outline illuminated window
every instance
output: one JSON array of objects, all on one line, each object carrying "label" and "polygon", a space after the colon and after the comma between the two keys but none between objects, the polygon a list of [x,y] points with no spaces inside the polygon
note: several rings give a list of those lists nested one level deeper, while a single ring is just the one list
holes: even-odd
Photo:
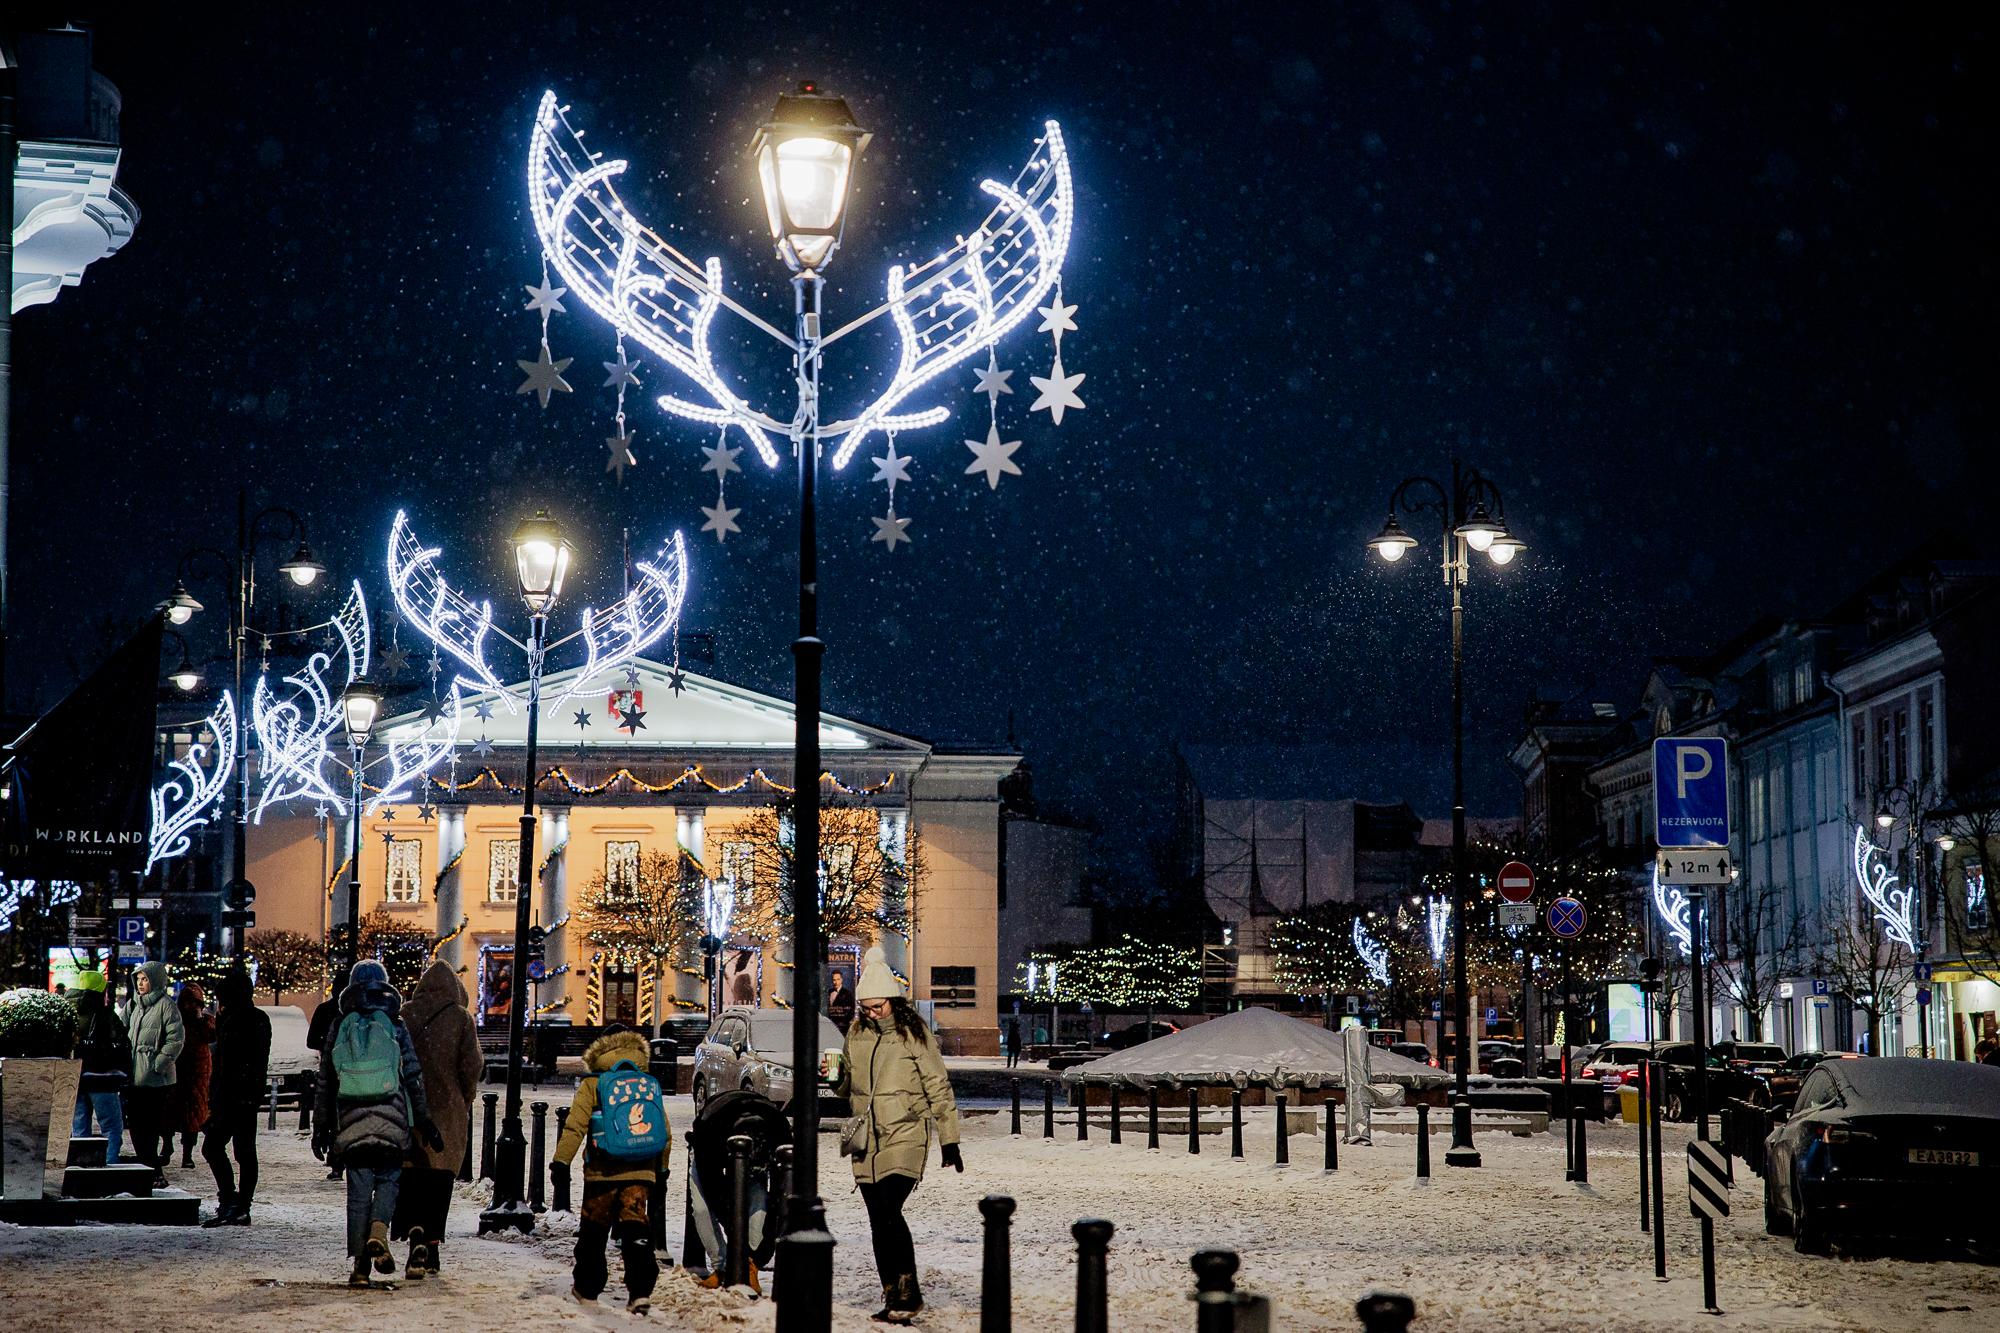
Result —
[{"label": "illuminated window", "polygon": [[754,885],[755,844],[748,842],[730,842],[723,845],[722,877],[734,881],[736,887],[735,910],[740,914],[754,902]]},{"label": "illuminated window", "polygon": [[640,841],[608,841],[605,852],[606,897],[629,898],[635,895],[640,868]]},{"label": "illuminated window", "polygon": [[520,854],[519,838],[492,840],[489,852],[488,901],[495,903],[514,903],[519,897],[518,861]]},{"label": "illuminated window", "polygon": [[385,898],[389,903],[414,904],[421,900],[421,840],[414,838],[393,838],[387,845],[385,884]]},{"label": "illuminated window", "polygon": [[1990,925],[1990,911],[1986,878],[1983,864],[1977,860],[1968,860],[1963,863],[1966,926],[1969,931],[1986,931]]}]

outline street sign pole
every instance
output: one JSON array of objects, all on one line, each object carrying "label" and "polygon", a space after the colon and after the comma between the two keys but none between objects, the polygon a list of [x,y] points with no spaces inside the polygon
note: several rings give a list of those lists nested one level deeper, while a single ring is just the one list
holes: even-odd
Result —
[{"label": "street sign pole", "polygon": [[1561,1066],[1566,1143],[1566,1181],[1574,1181],[1576,1177],[1575,1129],[1577,1114],[1573,1090],[1570,1056],[1570,996],[1571,982],[1569,952],[1565,944],[1557,944],[1562,1023]]},{"label": "street sign pole", "polygon": [[[1708,1043],[1707,995],[1704,984],[1707,961],[1708,924],[1706,918],[1706,894],[1701,886],[1694,886],[1690,904],[1693,946],[1690,973],[1691,1000],[1694,1011],[1694,1088],[1697,1105],[1697,1144],[1706,1144],[1709,1137],[1708,1081],[1706,1074]],[[1713,1218],[1704,1212],[1700,1221],[1704,1308],[1712,1312],[1718,1312],[1716,1292]]]}]

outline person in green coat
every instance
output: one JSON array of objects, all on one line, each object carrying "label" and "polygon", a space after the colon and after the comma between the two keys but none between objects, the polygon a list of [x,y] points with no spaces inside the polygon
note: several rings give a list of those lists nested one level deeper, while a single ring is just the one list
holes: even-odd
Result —
[{"label": "person in green coat", "polygon": [[877,947],[868,950],[864,969],[855,991],[857,1008],[832,1085],[835,1095],[850,1098],[853,1114],[841,1138],[869,1215],[873,1247],[885,1304],[872,1318],[880,1323],[910,1324],[922,1307],[912,1238],[902,1209],[923,1175],[931,1131],[935,1127],[943,1164],[963,1173],[958,1112],[945,1067],[932,1036]]},{"label": "person in green coat", "polygon": [[154,1188],[166,1187],[160,1141],[168,1129],[167,1111],[170,1092],[177,1079],[177,1061],[186,1041],[183,1020],[174,996],[169,993],[166,964],[150,960],[139,967],[134,980],[135,998],[127,1015],[133,1062],[131,1083],[127,1090],[126,1123],[134,1152],[141,1161],[155,1169]]}]

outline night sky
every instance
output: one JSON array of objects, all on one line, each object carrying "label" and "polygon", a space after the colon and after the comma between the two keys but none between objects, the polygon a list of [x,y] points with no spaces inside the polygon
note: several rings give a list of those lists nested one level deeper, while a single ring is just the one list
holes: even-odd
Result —
[{"label": "night sky", "polygon": [[[808,76],[843,94],[873,132],[825,299],[833,323],[880,302],[888,263],[930,256],[983,215],[980,178],[1012,179],[1045,116],[1062,120],[1076,163],[1080,215],[1064,287],[1080,310],[1063,354],[1089,407],[1055,427],[1019,393],[1001,404],[1025,474],[990,492],[961,440],[985,434],[969,367],[916,399],[954,407],[953,423],[898,440],[918,461],[896,498],[917,542],[890,555],[867,539],[884,498],[863,462],[826,485],[821,523],[828,708],[940,741],[1002,741],[1011,713],[1045,801],[1111,825],[1145,825],[1163,789],[1169,743],[1331,743],[1412,755],[1406,774],[1351,792],[1445,813],[1447,638],[1435,542],[1391,572],[1362,558],[1396,481],[1463,455],[1495,478],[1529,554],[1503,573],[1477,569],[1468,626],[1473,813],[1519,809],[1507,754],[1529,693],[1630,699],[1650,654],[1700,652],[1764,614],[1812,614],[1924,538],[1952,532],[1989,545],[1993,252],[1994,64],[1990,33],[1906,9],[1842,15],[1789,7],[1443,5],[726,5],[598,6],[576,18],[543,4],[373,7],[373,19],[298,19],[277,5],[166,26],[99,25],[97,63],[124,93],[122,185],[144,213],[131,245],[15,324],[12,682],[16,705],[52,703],[113,620],[132,622],[165,592],[182,548],[232,544],[236,487],[302,512],[323,560],[380,596],[385,532],[402,505],[473,592],[511,590],[506,534],[536,504],[556,511],[581,547],[576,593],[600,605],[616,595],[619,529],[647,548],[679,526],[694,558],[686,625],[717,633],[722,676],[789,696],[794,496],[790,471],[730,478],[744,533],[721,547],[698,531],[715,489],[698,450],[714,433],[651,406],[678,377],[650,363],[631,407],[640,464],[621,489],[604,468],[611,333],[574,301],[549,334],[578,391],[543,410],[515,391],[539,330],[521,289],[541,275],[525,204],[524,149],[537,97],[554,87],[597,149],[634,163],[621,188],[639,216],[693,256],[719,255],[734,294],[781,324],[791,297],[766,236],[746,146],[777,93]],[[731,340],[729,365],[750,398],[788,417],[787,372],[775,345]],[[883,342],[833,352],[827,407],[843,415],[885,382]],[[1000,349],[1019,389],[1050,357],[1032,321]]]}]

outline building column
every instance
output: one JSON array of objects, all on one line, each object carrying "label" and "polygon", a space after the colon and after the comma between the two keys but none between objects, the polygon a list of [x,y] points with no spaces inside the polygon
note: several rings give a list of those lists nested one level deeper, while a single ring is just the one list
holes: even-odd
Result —
[{"label": "building column", "polygon": [[462,965],[465,935],[458,930],[465,915],[463,908],[463,860],[466,810],[465,806],[440,806],[438,810],[438,872],[435,887],[437,934],[440,938],[452,936],[440,949],[439,957],[455,969]]},{"label": "building column", "polygon": [[[672,979],[675,998],[682,1003],[696,1006],[705,1014],[707,1007],[706,983],[700,973],[705,960],[697,941],[703,929],[697,928],[686,942],[682,955],[675,962]],[[675,808],[676,840],[679,848],[700,866],[704,877],[708,872],[705,851],[705,806],[685,806]],[[696,975],[690,975],[685,969],[692,969]]]},{"label": "building column", "polygon": [[[548,930],[544,946],[544,960],[550,976],[561,976],[560,995],[572,1005],[578,1002],[572,995],[570,982],[574,979],[560,972],[568,959],[567,942],[571,927],[566,924],[557,929],[569,912],[567,872],[567,846],[570,834],[570,809],[566,806],[546,806],[541,809],[540,844],[545,849],[539,878],[542,896],[538,921]],[[555,996],[544,997],[543,1003],[552,1003]]]},{"label": "building column", "polygon": [[[912,902],[904,933],[884,929],[880,939],[887,965],[895,972],[908,978],[911,998],[915,997],[915,976],[913,970],[913,942],[915,926],[915,906]],[[906,854],[908,833],[908,809],[885,809],[878,812],[878,843],[885,855],[900,859]]]}]

